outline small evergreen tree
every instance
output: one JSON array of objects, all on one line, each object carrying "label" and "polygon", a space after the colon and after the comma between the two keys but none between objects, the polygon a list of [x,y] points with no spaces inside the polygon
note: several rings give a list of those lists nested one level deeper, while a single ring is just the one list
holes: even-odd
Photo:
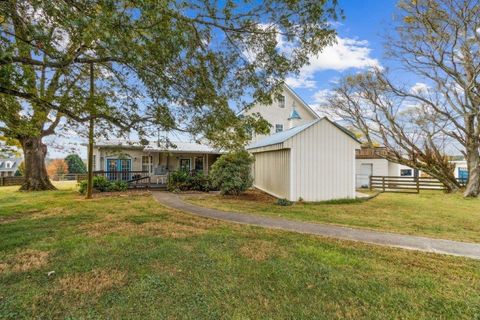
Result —
[{"label": "small evergreen tree", "polygon": [[217,159],[217,161],[212,165],[212,169],[210,173],[213,186],[219,189],[222,194],[238,195],[252,186],[253,180],[251,173],[251,166],[254,160],[252,156],[246,151],[239,151],[223,155]]},{"label": "small evergreen tree", "polygon": [[85,164],[80,157],[76,154],[70,154],[72,155],[68,155],[65,159],[65,161],[68,165],[68,173],[73,174],[79,174],[86,173],[86,168]]},{"label": "small evergreen tree", "polygon": [[15,173],[15,176],[24,176],[25,165],[24,161],[22,161],[17,169]]}]

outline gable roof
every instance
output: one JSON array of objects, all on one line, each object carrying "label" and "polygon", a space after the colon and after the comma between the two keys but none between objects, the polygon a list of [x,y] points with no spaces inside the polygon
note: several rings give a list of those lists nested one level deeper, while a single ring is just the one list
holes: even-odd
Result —
[{"label": "gable roof", "polygon": [[317,119],[312,121],[296,127],[283,131],[273,134],[261,140],[251,144],[247,146],[247,150],[252,149],[264,147],[272,145],[281,143],[287,140],[308,128],[309,127],[321,121],[321,119]]},{"label": "gable roof", "polygon": [[[0,171],[16,171],[22,161],[22,159],[20,158],[0,158]],[[8,167],[7,165],[8,163]]]},{"label": "gable roof", "polygon": [[[303,105],[307,111],[312,114],[314,118],[319,119],[320,119],[320,117],[304,100],[290,87],[284,82],[283,81],[282,85],[284,88],[296,98],[300,101],[301,105]],[[237,116],[242,115],[247,109],[248,108],[244,108],[237,113]]]},{"label": "gable roof", "polygon": [[289,86],[284,82],[283,85],[287,90],[288,91],[298,99],[301,103],[316,119],[320,119],[320,117],[305,101]]},{"label": "gable roof", "polygon": [[321,121],[327,121],[332,124],[358,143],[361,142],[354,136],[355,135],[343,127],[325,117],[323,117],[293,128],[271,135],[257,142],[251,144],[247,146],[247,150],[253,149],[270,146],[276,144],[282,143],[303,131],[307,129],[313,125]]}]

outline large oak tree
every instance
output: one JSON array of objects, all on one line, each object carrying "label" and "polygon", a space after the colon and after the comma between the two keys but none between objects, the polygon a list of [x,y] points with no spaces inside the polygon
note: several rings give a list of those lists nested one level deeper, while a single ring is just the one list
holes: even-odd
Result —
[{"label": "large oak tree", "polygon": [[[119,128],[124,131],[134,128],[142,135],[150,125],[166,130],[174,129],[187,132],[200,139],[207,139],[217,146],[230,147],[244,143],[248,139],[247,126],[261,131],[266,129],[266,123],[257,116],[238,118],[230,106],[234,104],[240,108],[256,101],[268,102],[287,74],[297,71],[308,62],[308,57],[334,41],[335,35],[330,23],[337,18],[338,11],[335,0],[241,1],[92,1],[68,1],[5,0],[0,3],[0,102],[2,110],[0,117],[0,133],[20,141],[24,152],[26,182],[21,188],[25,190],[37,190],[53,188],[48,179],[44,163],[47,148],[42,139],[64,127],[89,121],[93,117],[101,128]],[[95,65],[95,109],[88,102],[88,67]]]}]

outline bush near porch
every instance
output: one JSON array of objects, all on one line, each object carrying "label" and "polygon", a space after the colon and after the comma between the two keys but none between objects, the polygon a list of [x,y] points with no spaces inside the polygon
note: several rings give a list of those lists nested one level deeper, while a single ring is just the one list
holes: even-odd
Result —
[{"label": "bush near porch", "polygon": [[167,186],[168,191],[172,192],[187,191],[200,191],[207,192],[212,190],[211,182],[209,176],[205,174],[201,171],[194,171],[178,170],[170,173],[168,177]]},{"label": "bush near porch", "polygon": [[[110,181],[103,176],[93,176],[93,188],[94,192],[104,192],[125,191],[128,189],[128,184],[124,181]],[[87,180],[82,180],[79,185],[79,191],[81,194],[85,194],[87,187]]]},{"label": "bush near porch", "polygon": [[243,150],[241,151],[233,152],[225,154],[218,158],[212,166],[210,174],[211,175],[212,185],[216,187],[224,195],[238,195],[247,190],[252,186],[253,182],[251,171],[251,167],[254,159],[247,151]]}]

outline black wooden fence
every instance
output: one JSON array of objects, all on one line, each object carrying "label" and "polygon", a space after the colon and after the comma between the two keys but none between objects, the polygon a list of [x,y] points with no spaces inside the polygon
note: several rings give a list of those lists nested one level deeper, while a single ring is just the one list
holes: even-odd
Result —
[{"label": "black wooden fence", "polygon": [[7,186],[22,185],[25,179],[21,176],[9,176],[7,177],[0,177],[0,186]]}]

